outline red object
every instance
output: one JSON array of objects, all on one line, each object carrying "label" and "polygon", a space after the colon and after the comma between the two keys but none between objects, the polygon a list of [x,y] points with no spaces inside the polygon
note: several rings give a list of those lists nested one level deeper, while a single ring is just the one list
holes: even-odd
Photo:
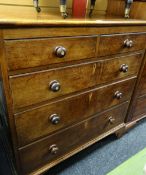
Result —
[{"label": "red object", "polygon": [[73,17],[76,18],[84,18],[86,16],[86,12],[87,0],[73,0]]}]

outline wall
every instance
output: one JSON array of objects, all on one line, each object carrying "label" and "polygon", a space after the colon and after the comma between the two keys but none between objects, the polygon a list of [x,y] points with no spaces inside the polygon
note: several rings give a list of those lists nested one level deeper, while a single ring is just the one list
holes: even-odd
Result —
[{"label": "wall", "polygon": [[[4,9],[8,11],[15,11],[19,9],[22,9],[22,12],[27,13],[26,11],[28,11],[28,13],[33,13],[35,12],[33,6],[33,0],[0,0],[0,10],[4,11]],[[53,11],[58,11],[59,5],[59,0],[39,0],[40,4],[41,8],[42,6],[42,11],[46,11],[51,13]],[[106,10],[107,6],[107,0],[97,0],[96,3],[95,11],[94,13],[104,14]],[[67,0],[67,5],[69,13],[71,13],[72,4],[72,0]],[[91,1],[89,0],[88,0],[89,2]],[[89,8],[89,5],[88,6]]]}]

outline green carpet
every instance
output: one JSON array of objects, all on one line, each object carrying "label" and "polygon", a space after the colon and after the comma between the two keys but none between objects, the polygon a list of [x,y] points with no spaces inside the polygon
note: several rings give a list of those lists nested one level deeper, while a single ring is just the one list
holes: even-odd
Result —
[{"label": "green carpet", "polygon": [[146,165],[146,147],[145,149],[141,151],[123,163],[115,169],[106,175],[142,175],[144,174],[143,170],[145,165]]}]

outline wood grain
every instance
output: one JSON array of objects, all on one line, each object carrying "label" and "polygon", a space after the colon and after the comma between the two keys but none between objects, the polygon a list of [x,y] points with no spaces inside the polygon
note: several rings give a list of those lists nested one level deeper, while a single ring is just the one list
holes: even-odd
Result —
[{"label": "wood grain", "polygon": [[[142,50],[145,49],[146,45],[145,46],[146,40],[146,35],[144,34],[140,34],[136,33],[138,34],[123,34],[105,35],[101,35],[99,44],[98,49],[98,54],[99,56],[103,56],[115,54],[120,53],[124,53],[132,51]],[[133,46],[128,48],[124,45],[124,41],[127,39],[133,41]]]},{"label": "wood grain", "polygon": [[[114,15],[122,17],[124,17],[125,4],[124,0],[108,0],[107,15]],[[146,3],[138,0],[136,1],[134,1],[131,7],[130,18],[133,19],[146,19],[145,8],[146,10]]]},{"label": "wood grain", "polygon": [[138,96],[140,96],[146,94],[146,77],[144,76],[142,76],[140,82],[138,92]]},{"label": "wood grain", "polygon": [[122,17],[102,15],[97,13],[92,19],[88,17],[84,19],[73,19],[71,16],[71,11],[70,9],[68,10],[69,16],[66,20],[62,19],[58,8],[42,8],[42,12],[41,13],[37,13],[35,9],[33,7],[25,6],[27,7],[19,6],[20,7],[13,6],[9,6],[1,5],[0,8],[0,24],[1,26],[10,27],[32,27],[38,27],[45,26],[43,27],[50,26],[48,27],[56,26],[60,27],[59,26],[65,27],[70,26],[70,27],[75,26],[84,26],[82,27],[89,26],[97,27],[95,26],[104,27],[121,26],[142,26],[146,25],[146,21],[144,20],[134,20],[132,19],[126,20]]},{"label": "wood grain", "polygon": [[[84,59],[91,58],[95,57],[96,49],[96,43],[97,37],[68,37],[64,38],[55,38],[27,40],[23,40],[5,41],[5,45],[6,55],[8,62],[9,70],[14,70],[27,68],[41,66],[58,63],[65,62],[71,62],[69,61]],[[65,48],[67,53],[65,57],[61,58],[57,57],[54,52],[55,52],[55,48],[59,46],[61,46]]]},{"label": "wood grain", "polygon": [[[146,76],[146,62],[144,62],[142,72],[142,77],[145,76]],[[145,56],[146,58],[146,53]],[[145,59],[144,58],[144,60],[145,60]]]},{"label": "wood grain", "polygon": [[146,96],[145,95],[140,97],[139,96],[136,100],[135,98],[136,102],[136,104],[135,105],[132,113],[133,115],[132,116],[132,120],[137,120],[135,119],[141,118],[141,117],[146,115],[146,106],[145,108],[146,100]]},{"label": "wood grain", "polygon": [[[17,109],[45,101],[50,100],[57,97],[60,97],[67,94],[81,91],[90,87],[93,87],[101,83],[105,83],[113,80],[117,80],[121,78],[125,78],[128,76],[132,76],[137,75],[142,58],[140,54],[118,57],[111,59],[103,61],[90,63],[86,63],[77,65],[59,68],[54,68],[56,69],[25,74],[13,76],[10,77],[10,83],[12,92],[13,102],[14,109],[17,111]],[[61,85],[61,89],[57,92],[53,92],[50,90],[49,85],[53,80],[57,80]],[[121,64],[127,64],[129,67],[128,72],[124,73],[120,71]]]},{"label": "wood grain", "polygon": [[142,27],[135,26],[129,27],[131,26],[125,26],[125,27],[118,25],[120,26],[104,27],[89,27],[85,26],[79,27],[71,26],[73,27],[37,27],[35,28],[31,27],[23,28],[25,27],[9,28],[4,28],[3,31],[3,36],[5,40],[15,39],[30,38],[30,39],[35,38],[51,37],[70,36],[83,36],[94,35],[105,34],[109,34],[120,33],[118,34],[125,33],[127,36],[127,33],[131,32],[136,33],[134,32],[139,32],[142,34],[144,33],[145,35],[146,27],[146,26],[140,26]]},{"label": "wood grain", "polygon": [[124,17],[125,3],[123,0],[108,0],[107,13],[107,15],[112,15],[117,16]]},{"label": "wood grain", "polygon": [[[144,92],[145,90],[145,85],[144,85],[145,83],[143,81],[143,77],[145,77],[146,76],[145,72],[146,72],[145,70],[146,66],[146,54],[144,54],[143,58],[139,71],[138,76],[134,90],[133,94],[128,110],[127,116],[125,122],[128,123],[132,121],[133,115],[133,111],[135,110],[137,103],[137,99],[140,95],[140,93],[142,93],[141,95],[146,92]],[[139,121],[142,117],[143,118],[143,115],[141,118],[141,116],[138,117],[137,115],[137,120],[139,117]]]},{"label": "wood grain", "polygon": [[[120,79],[118,78],[123,78],[127,76],[133,75],[137,75],[138,74],[141,63],[143,56],[143,54],[139,53],[138,54],[130,55],[115,58],[104,61],[102,69],[101,80],[101,82],[106,82],[113,80]],[[124,64],[128,65],[128,72],[124,73],[119,71],[122,64]]]},{"label": "wood grain", "polygon": [[[142,71],[141,76],[139,76],[140,79],[138,85],[137,96],[141,96],[146,94],[146,64],[144,61],[143,65],[143,67],[141,71]],[[146,59],[144,59],[145,62]]]},{"label": "wood grain", "polygon": [[[100,75],[101,65],[100,61],[99,63],[94,62],[96,63],[85,64],[81,64],[72,66],[56,68],[52,70],[43,71],[25,74],[20,75],[15,77],[12,76],[10,80],[11,87],[14,105],[15,109],[38,103],[58,97],[82,90],[96,85],[99,84],[99,77],[96,75]],[[50,85],[49,85],[53,80],[57,80],[60,84],[61,88],[58,92],[54,92],[50,90]]]},{"label": "wood grain", "polygon": [[[86,143],[87,139],[88,141],[90,140],[97,137],[104,132],[108,131],[109,130],[115,126],[122,123],[124,119],[125,113],[126,115],[126,110],[128,106],[127,102],[126,104],[122,105],[119,107],[101,114],[83,122],[69,128],[60,132],[59,133],[44,139],[20,150],[21,163],[23,166],[22,170],[24,175],[25,174],[40,167],[45,164],[54,160],[60,157],[66,153],[73,150],[82,145]],[[51,155],[49,151],[49,147],[53,144],[55,144],[58,146],[59,150],[57,154],[55,155]],[[112,124],[109,123],[109,116],[112,116],[115,120],[116,121]],[[58,138],[63,138],[64,139],[60,139]]]},{"label": "wood grain", "polygon": [[[9,132],[9,137],[8,139],[10,143],[11,147],[12,146],[10,151],[13,157],[12,158],[15,167],[16,163],[17,165],[17,171],[21,170],[20,169],[20,164],[17,147],[17,142],[16,131],[14,118],[13,113],[13,102],[10,89],[8,75],[7,67],[7,63],[5,57],[4,46],[3,33],[1,29],[0,31],[0,78],[2,86],[2,92],[1,92],[3,96],[3,101],[4,99],[5,104],[3,104],[5,107],[5,111],[7,119],[6,123],[7,127],[7,135]],[[12,153],[11,151],[12,149]]]},{"label": "wood grain", "polygon": [[[60,100],[60,101],[49,104],[30,110],[21,113],[15,114],[15,121],[17,133],[18,138],[19,146],[22,146],[31,142],[39,138],[59,130],[75,123],[77,123],[92,115],[96,114],[115,105],[120,104],[125,101],[126,101],[130,100],[132,93],[133,88],[135,83],[135,79],[129,79],[122,81],[118,82],[88,91],[79,95]],[[60,116],[60,121],[58,125],[53,125],[50,120],[49,118],[52,114],[56,114]],[[121,99],[117,100],[114,96],[114,95],[116,91],[119,91],[123,93],[123,97]],[[106,97],[106,102],[105,99],[103,93]],[[25,132],[28,131],[30,132]]]},{"label": "wood grain", "polygon": [[[17,163],[18,174],[40,174],[48,169],[110,134],[116,132],[125,126],[125,116],[127,112],[133,114],[130,109],[134,110],[134,115],[133,120],[139,120],[146,116],[145,105],[146,104],[145,95],[137,98],[138,85],[146,58],[143,59],[146,42],[146,21],[142,20],[124,19],[122,13],[120,17],[116,16],[109,16],[96,14],[92,19],[87,18],[79,20],[71,18],[71,9],[68,9],[69,14],[69,18],[65,20],[61,18],[58,5],[55,0],[48,6],[49,1],[41,0],[42,11],[39,15],[32,6],[32,1],[19,1],[17,6],[14,1],[7,0],[4,2],[12,4],[0,4],[0,24],[1,28],[0,35],[0,73],[3,80],[4,93],[8,110],[8,117],[10,129],[10,138],[13,140],[14,156]],[[67,46],[67,54],[64,60],[56,60],[53,54],[53,49],[57,44]],[[58,93],[50,92],[49,85],[52,80],[57,80],[61,85],[61,89]],[[55,113],[59,114],[61,119],[59,125],[52,125],[49,119],[50,115]],[[134,46],[131,48],[123,48],[123,40],[128,38],[134,40]],[[49,149],[52,144],[56,144],[60,151],[55,155],[51,155]],[[126,73],[120,71],[121,64],[127,64],[129,68]],[[114,99],[116,90],[123,94],[122,99]],[[142,79],[143,89],[141,95],[145,94],[145,83]],[[118,6],[113,8],[118,9],[120,14],[122,12]],[[128,105],[136,101],[136,106]],[[57,7],[52,8],[54,3]]]}]

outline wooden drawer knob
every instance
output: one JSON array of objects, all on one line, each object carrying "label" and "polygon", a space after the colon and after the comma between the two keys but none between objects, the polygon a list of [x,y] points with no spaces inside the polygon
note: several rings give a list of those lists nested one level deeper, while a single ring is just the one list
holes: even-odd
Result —
[{"label": "wooden drawer knob", "polygon": [[60,116],[56,114],[52,114],[50,117],[50,120],[52,124],[57,125],[60,121]]},{"label": "wooden drawer knob", "polygon": [[125,73],[128,72],[129,67],[128,66],[127,64],[122,64],[120,68],[120,71]]},{"label": "wooden drawer knob", "polygon": [[111,115],[109,118],[109,122],[110,124],[114,124],[115,120]]},{"label": "wooden drawer knob", "polygon": [[133,41],[128,39],[127,38],[124,42],[124,46],[128,48],[134,47],[133,46]]},{"label": "wooden drawer knob", "polygon": [[67,51],[65,50],[67,49],[62,46],[57,46],[55,49],[55,55],[60,58],[63,58],[66,54]]},{"label": "wooden drawer knob", "polygon": [[123,95],[120,91],[116,91],[114,97],[119,100],[120,99],[121,99]]},{"label": "wooden drawer knob", "polygon": [[59,150],[59,148],[54,144],[55,145],[51,145],[49,149],[51,154],[57,154]]},{"label": "wooden drawer knob", "polygon": [[59,82],[57,80],[53,80],[50,84],[50,86],[49,86],[51,90],[51,91],[56,92],[58,92],[59,91],[61,87]]}]

